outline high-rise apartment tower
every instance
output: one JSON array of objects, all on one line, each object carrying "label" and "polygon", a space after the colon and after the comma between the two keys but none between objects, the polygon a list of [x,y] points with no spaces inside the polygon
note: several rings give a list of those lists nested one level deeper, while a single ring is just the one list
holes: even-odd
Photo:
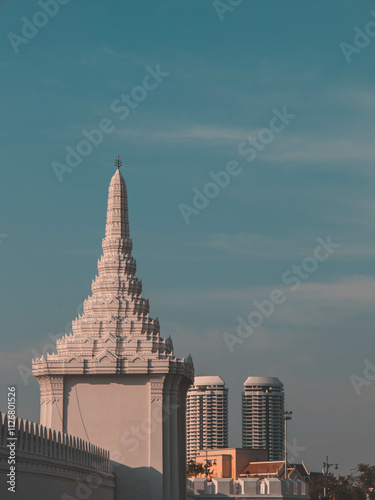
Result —
[{"label": "high-rise apartment tower", "polygon": [[203,376],[194,378],[194,384],[188,392],[186,405],[187,411],[187,425],[186,429],[187,439],[187,460],[194,459],[200,450],[209,449],[224,448],[228,447],[228,390],[225,386],[225,382],[218,376]]},{"label": "high-rise apartment tower", "polygon": [[243,448],[266,449],[268,453],[268,460],[272,461],[277,460],[282,460],[284,455],[284,422],[282,418],[282,413],[284,410],[284,388],[282,383],[277,377],[249,377],[244,384],[244,391],[242,395],[242,444]]}]

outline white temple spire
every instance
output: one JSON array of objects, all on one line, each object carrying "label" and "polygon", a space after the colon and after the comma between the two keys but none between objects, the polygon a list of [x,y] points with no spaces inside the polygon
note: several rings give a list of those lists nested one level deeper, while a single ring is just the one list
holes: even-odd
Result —
[{"label": "white temple spire", "polygon": [[105,237],[102,242],[103,253],[98,262],[98,274],[92,282],[92,294],[84,301],[83,314],[78,316],[72,323],[73,335],[60,339],[57,343],[57,353],[56,360],[63,360],[74,354],[78,361],[88,360],[95,372],[94,364],[101,362],[95,358],[103,349],[110,351],[123,363],[123,368],[126,372],[126,361],[133,358],[138,352],[147,351],[149,357],[156,359],[169,359],[173,354],[173,344],[160,337],[160,328],[159,321],[149,316],[149,301],[142,297],[142,283],[136,276],[136,262],[132,255],[132,240],[130,240],[127,189],[126,184],[120,170],[122,162],[118,156],[115,163],[116,171],[111,179],[108,194],[108,201]]},{"label": "white temple spire", "polygon": [[112,238],[116,239],[121,238],[125,239],[130,237],[129,228],[128,204],[126,183],[120,171],[120,167],[122,163],[119,156],[115,163],[117,169],[111,180],[108,195],[107,221],[106,226],[106,238]]},{"label": "white temple spire", "polygon": [[[159,320],[150,318],[148,301],[142,297],[142,286],[136,275],[136,264],[132,254],[132,242],[130,238],[127,193],[126,184],[120,171],[121,161],[118,157],[115,164],[117,168],[110,182],[105,236],[102,242],[103,252],[98,262],[98,273],[92,283],[92,294],[84,301],[83,312],[72,323],[72,334],[58,339],[56,343],[57,353],[33,361],[33,375],[39,380],[41,396],[41,424],[52,429],[86,439],[110,452],[116,465],[116,478],[122,477],[116,485],[116,498],[127,499],[133,498],[136,489],[139,500],[186,500],[185,402],[188,388],[194,379],[194,369],[191,357],[179,359],[174,355],[172,340],[161,338]],[[130,435],[140,422],[145,426],[143,439]],[[134,438],[137,443],[136,453],[129,444]],[[128,485],[129,470],[133,487]]]}]

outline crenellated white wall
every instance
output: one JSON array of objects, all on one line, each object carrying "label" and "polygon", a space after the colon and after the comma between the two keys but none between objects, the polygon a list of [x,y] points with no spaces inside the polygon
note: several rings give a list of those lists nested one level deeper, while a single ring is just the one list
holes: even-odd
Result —
[{"label": "crenellated white wall", "polygon": [[[14,422],[14,435],[15,441],[9,441],[10,434],[8,416],[0,412],[0,461],[1,491],[9,493],[9,497],[18,500],[24,500],[28,498],[35,498],[42,500],[60,499],[65,500],[77,500],[83,498],[90,498],[90,500],[115,500],[115,475],[110,472],[111,466],[109,452],[80,439],[66,434],[57,433],[53,430],[27,420],[16,418]],[[9,457],[11,452],[7,446],[10,442],[14,442],[15,446],[16,470],[16,494],[8,492],[7,475],[10,470]]]}]

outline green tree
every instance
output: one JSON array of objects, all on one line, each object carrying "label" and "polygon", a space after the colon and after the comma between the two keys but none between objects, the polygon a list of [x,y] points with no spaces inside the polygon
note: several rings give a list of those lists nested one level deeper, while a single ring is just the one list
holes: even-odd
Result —
[{"label": "green tree", "polygon": [[334,500],[366,500],[366,497],[364,493],[357,485],[353,483],[351,476],[340,476],[339,474],[338,478],[335,478],[335,482],[333,487],[332,492],[334,496]]},{"label": "green tree", "polygon": [[[336,488],[336,480],[335,476],[331,473],[325,476],[326,475],[322,474],[315,474],[310,477],[309,484],[309,489],[311,500],[319,500],[332,498],[331,494]],[[327,492],[325,497],[324,492]]]},{"label": "green tree", "polygon": [[205,474],[206,478],[209,476],[211,476],[214,471],[215,470],[211,469],[213,470],[209,469],[213,466],[212,461],[208,460],[206,460],[203,466],[203,474]]},{"label": "green tree", "polygon": [[325,483],[324,475],[315,473],[311,475],[309,481],[309,495],[310,493],[311,500],[318,500],[323,498],[325,496],[323,495]]},{"label": "green tree", "polygon": [[191,459],[188,464],[187,467],[187,473],[188,477],[195,476],[193,477],[197,477],[198,474],[203,474],[204,472],[204,468],[202,463],[198,462],[198,463],[195,461]]},{"label": "green tree", "polygon": [[312,500],[375,500],[375,493],[372,488],[375,480],[375,468],[364,464],[359,464],[356,469],[356,475],[340,476],[337,477],[330,473],[326,475],[322,474],[316,474],[312,475],[309,481],[310,496]]},{"label": "green tree", "polygon": [[367,464],[359,463],[355,470],[354,475],[350,476],[353,485],[361,490],[368,500],[375,500],[375,466],[371,466]]}]

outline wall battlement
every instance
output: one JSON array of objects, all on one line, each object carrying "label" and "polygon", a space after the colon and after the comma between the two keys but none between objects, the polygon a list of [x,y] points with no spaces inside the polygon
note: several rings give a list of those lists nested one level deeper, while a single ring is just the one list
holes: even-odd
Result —
[{"label": "wall battlement", "polygon": [[[11,491],[13,500],[24,500],[33,494],[37,495],[38,500],[50,500],[54,498],[60,500],[75,500],[86,498],[93,500],[115,500],[115,476],[111,471],[111,465],[109,452],[88,442],[70,435],[58,432],[46,427],[22,418],[9,419],[7,414],[0,412],[0,467],[1,487],[1,491]],[[15,467],[15,476],[10,477],[11,467]]]},{"label": "wall battlement", "polygon": [[[25,419],[16,417],[14,420],[14,429],[15,435],[11,437],[16,438],[15,445],[15,451],[27,452],[54,459],[61,460],[107,472],[109,472],[110,462],[109,452],[86,441],[67,434],[61,433]],[[7,415],[0,412],[0,447],[7,448],[9,434],[8,431],[12,424]]]}]

